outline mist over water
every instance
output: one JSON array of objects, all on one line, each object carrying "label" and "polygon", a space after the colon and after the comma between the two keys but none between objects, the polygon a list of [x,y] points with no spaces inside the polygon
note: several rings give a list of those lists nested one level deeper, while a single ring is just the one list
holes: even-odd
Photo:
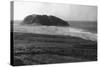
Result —
[{"label": "mist over water", "polygon": [[[85,31],[97,34],[97,21],[68,21],[69,24],[71,28],[75,29],[76,27],[77,31],[81,31],[79,30],[84,31]],[[16,26],[20,26],[21,23],[23,23],[19,20],[20,21],[16,20],[18,21],[14,21],[14,25]],[[34,26],[37,26],[37,24],[34,24]],[[26,27],[28,26],[27,24]],[[23,26],[23,25],[22,24],[22,26]],[[25,25],[24,24],[24,26],[25,26]],[[31,26],[31,25],[30,24],[30,26]],[[33,25],[32,24],[32,26],[33,26]],[[38,24],[38,26],[39,26],[39,25]]]},{"label": "mist over water", "polygon": [[[62,27],[54,26],[50,26],[36,25],[32,26],[28,25],[22,25],[19,23],[14,23],[14,32],[28,33],[32,33],[43,34],[56,35],[62,35],[71,36],[78,37],[89,40],[96,41],[97,39],[97,34],[95,33],[91,33],[93,32],[88,31],[88,28],[86,31],[86,29],[71,27]],[[89,23],[87,26],[89,27]],[[86,25],[85,26],[86,28]]]}]

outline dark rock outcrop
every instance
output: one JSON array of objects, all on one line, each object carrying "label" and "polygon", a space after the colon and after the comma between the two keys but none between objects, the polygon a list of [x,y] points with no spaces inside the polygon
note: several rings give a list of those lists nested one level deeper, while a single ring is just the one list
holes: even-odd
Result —
[{"label": "dark rock outcrop", "polygon": [[65,21],[57,17],[50,15],[52,16],[42,15],[38,15],[32,14],[34,15],[30,15],[24,18],[23,23],[26,24],[34,24],[34,23],[42,25],[51,26],[69,26],[68,22]]},{"label": "dark rock outcrop", "polygon": [[68,22],[65,21],[57,17],[53,16],[49,16],[49,18],[51,25],[62,26],[69,26]]}]

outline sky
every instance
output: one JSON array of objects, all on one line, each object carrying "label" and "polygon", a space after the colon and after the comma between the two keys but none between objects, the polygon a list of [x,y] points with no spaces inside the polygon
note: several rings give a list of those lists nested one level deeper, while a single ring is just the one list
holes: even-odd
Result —
[{"label": "sky", "polygon": [[68,21],[66,20],[75,21],[96,21],[97,19],[97,7],[96,6],[92,6],[80,5],[69,4],[55,3],[40,2],[14,2],[14,20],[22,20],[27,16],[33,14],[39,14],[43,15],[44,14],[49,15],[53,15],[58,17],[62,19]]}]

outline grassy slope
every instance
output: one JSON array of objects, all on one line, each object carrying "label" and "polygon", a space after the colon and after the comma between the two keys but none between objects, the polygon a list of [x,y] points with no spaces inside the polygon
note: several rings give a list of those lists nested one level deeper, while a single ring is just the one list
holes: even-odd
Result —
[{"label": "grassy slope", "polygon": [[[93,61],[97,59],[96,57],[97,55],[96,51],[97,49],[97,42],[88,40],[86,40],[79,38],[75,37],[67,36],[46,35],[37,34],[27,33],[22,33],[14,32],[14,56],[15,62],[14,62],[15,64],[13,65],[24,65],[39,64],[57,63],[72,62],[87,61]],[[20,61],[20,63],[17,62]]]}]

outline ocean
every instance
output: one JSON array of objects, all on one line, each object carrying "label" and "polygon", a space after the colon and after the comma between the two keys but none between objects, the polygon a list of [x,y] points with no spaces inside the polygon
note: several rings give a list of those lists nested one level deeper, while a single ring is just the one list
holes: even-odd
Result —
[{"label": "ocean", "polygon": [[70,26],[75,28],[82,29],[89,32],[93,33],[97,33],[97,22],[95,21],[69,21]]}]

